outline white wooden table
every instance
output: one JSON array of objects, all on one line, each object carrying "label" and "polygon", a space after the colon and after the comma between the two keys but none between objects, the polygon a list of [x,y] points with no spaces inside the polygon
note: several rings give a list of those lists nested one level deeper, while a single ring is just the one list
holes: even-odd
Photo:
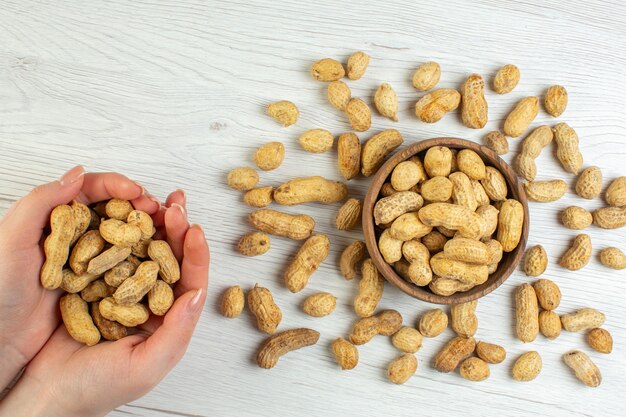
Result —
[{"label": "white wooden table", "polygon": [[[345,281],[336,270],[340,251],[361,232],[339,233],[332,225],[337,206],[307,205],[286,210],[314,215],[318,231],[330,234],[332,253],[301,294],[293,295],[281,284],[282,271],[299,244],[275,237],[270,251],[260,258],[241,258],[233,248],[239,237],[249,230],[240,194],[225,186],[226,171],[238,165],[251,165],[253,151],[261,144],[275,139],[286,144],[286,161],[279,170],[261,175],[261,184],[276,184],[299,175],[324,175],[338,180],[335,152],[315,156],[300,150],[296,137],[307,128],[324,127],[337,134],[350,129],[343,116],[325,102],[325,85],[312,80],[308,73],[311,63],[326,56],[344,60],[354,50],[364,50],[373,57],[364,79],[350,83],[354,96],[370,99],[380,82],[390,82],[401,99],[399,124],[374,115],[371,133],[391,126],[400,129],[408,142],[439,136],[456,136],[478,141],[490,130],[497,129],[518,98],[542,94],[551,83],[566,85],[571,101],[562,118],[577,130],[586,164],[601,166],[606,182],[626,172],[626,80],[626,5],[621,1],[395,1],[314,2],[210,1],[106,1],[0,0],[0,213],[32,187],[55,178],[78,162],[89,169],[123,171],[160,197],[179,186],[187,190],[190,220],[204,225],[212,250],[210,296],[188,353],[174,371],[150,394],[113,412],[111,416],[322,416],[504,415],[623,416],[626,330],[623,305],[626,291],[626,273],[606,269],[597,261],[597,250],[610,245],[626,249],[626,229],[609,231],[589,227],[595,254],[588,266],[576,272],[565,271],[556,262],[576,233],[558,224],[559,210],[576,203],[591,210],[604,204],[600,199],[585,202],[571,191],[555,204],[531,204],[530,244],[543,244],[551,261],[544,276],[557,282],[564,294],[559,313],[590,305],[604,311],[616,345],[612,355],[601,355],[587,347],[582,334],[564,334],[553,342],[541,337],[527,346],[515,339],[512,303],[514,287],[529,280],[519,269],[501,288],[480,301],[478,339],[503,344],[509,353],[505,363],[491,367],[491,378],[478,384],[465,381],[457,374],[440,374],[431,367],[433,355],[453,334],[451,330],[437,338],[424,340],[418,373],[402,387],[389,384],[385,366],[397,354],[387,338],[380,337],[360,348],[361,361],[355,371],[339,372],[328,346],[335,337],[345,336],[355,319],[351,305],[358,281]],[[418,122],[411,110],[419,95],[409,83],[415,67],[426,60],[438,60],[443,70],[440,86],[456,88],[471,71],[490,79],[500,65],[514,63],[521,69],[522,81],[513,93],[503,96],[487,91],[490,121],[483,131],[465,129],[456,113],[431,126]],[[234,283],[249,288],[256,283],[271,289],[284,314],[282,329],[307,325],[322,332],[318,345],[284,357],[273,371],[257,368],[253,355],[264,336],[257,331],[248,312],[232,321],[217,314],[220,292]],[[577,382],[560,357],[573,347],[589,352],[605,377],[601,387],[592,390]],[[541,375],[531,383],[517,383],[510,378],[511,365],[520,352],[537,349],[545,361]],[[409,326],[430,307],[387,285],[381,307],[399,309]],[[305,296],[321,290],[332,292],[339,300],[336,312],[318,320],[304,315],[299,308]],[[264,105],[279,98],[295,101],[302,111],[297,125],[285,130],[264,114]],[[540,179],[564,178],[573,185],[573,176],[565,173],[547,148],[538,159]],[[363,197],[369,180],[350,181],[351,196]],[[557,123],[542,110],[533,125]],[[522,141],[511,140],[512,152],[504,157],[511,162]]]}]

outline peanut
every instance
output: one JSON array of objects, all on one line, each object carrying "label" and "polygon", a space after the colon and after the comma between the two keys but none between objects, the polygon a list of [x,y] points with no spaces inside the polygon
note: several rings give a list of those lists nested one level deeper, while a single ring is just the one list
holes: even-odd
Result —
[{"label": "peanut", "polygon": [[361,202],[357,199],[351,198],[346,201],[338,211],[335,220],[335,225],[338,230],[351,230],[355,228],[360,222],[361,218]]},{"label": "peanut", "polygon": [[374,207],[373,213],[376,225],[390,223],[402,215],[406,213],[418,210],[423,206],[423,199],[418,193],[410,191],[401,191],[377,201]]},{"label": "peanut", "polygon": [[75,274],[80,275],[86,273],[89,261],[99,254],[103,250],[105,243],[104,239],[102,238],[97,230],[91,230],[82,235],[78,240],[71,252],[69,259],[69,264]]},{"label": "peanut", "polygon": [[149,238],[147,239],[143,239],[131,246],[131,254],[140,258],[147,258],[148,256],[148,251],[150,243],[154,240]]},{"label": "peanut", "polygon": [[439,309],[432,309],[427,312],[420,318],[418,326],[420,333],[425,337],[433,338],[439,335],[444,332],[448,325],[448,316],[443,310]]},{"label": "peanut", "polygon": [[338,61],[330,58],[326,58],[318,61],[314,63],[311,69],[311,74],[314,79],[320,81],[336,81],[340,79],[345,75],[345,71],[343,65]]},{"label": "peanut", "polygon": [[90,283],[81,291],[80,295],[82,299],[88,302],[93,302],[101,300],[103,298],[110,296],[115,292],[115,288],[108,285],[101,278]]},{"label": "peanut", "polygon": [[524,264],[524,271],[528,277],[529,276],[535,277],[544,273],[547,267],[548,260],[546,252],[542,245],[537,245],[527,250],[525,259]]},{"label": "peanut", "polygon": [[605,321],[605,315],[596,309],[590,308],[583,308],[572,313],[561,316],[561,320],[564,330],[571,332],[583,331],[602,326]]},{"label": "peanut", "polygon": [[480,180],[486,177],[486,169],[484,163],[482,159],[477,153],[470,149],[464,149],[459,151],[456,158],[458,165],[459,170],[472,180]]},{"label": "peanut", "polygon": [[583,164],[583,157],[578,148],[579,140],[577,134],[570,126],[565,123],[558,123],[553,129],[554,137],[557,147],[557,157],[566,171],[577,175]]},{"label": "peanut", "polygon": [[578,234],[574,240],[572,246],[565,252],[558,264],[570,270],[578,270],[585,266],[591,258],[592,254],[592,244],[589,235],[583,234]]},{"label": "peanut", "polygon": [[[486,239],[483,243],[487,246],[488,256],[488,267],[495,264],[496,266],[501,260],[503,255],[502,246],[497,240],[493,239]],[[488,272],[491,274],[496,270]]]},{"label": "peanut", "polygon": [[430,265],[430,254],[427,248],[423,244],[416,240],[406,241],[402,246],[402,253],[404,257],[409,263],[406,273],[406,278],[416,285],[421,286],[428,285],[432,279],[432,271]]},{"label": "peanut", "polygon": [[71,202],[70,206],[72,209],[75,226],[74,234],[71,241],[72,246],[87,230],[90,226],[92,222],[92,217],[90,209],[85,205],[74,200]]},{"label": "peanut", "polygon": [[71,269],[63,269],[63,273],[62,282],[60,286],[63,290],[69,293],[76,293],[82,291],[89,284],[103,275],[99,274],[97,275],[88,273],[84,273],[80,275],[76,275]]},{"label": "peanut", "polygon": [[252,189],[256,186],[259,181],[259,177],[257,172],[253,169],[248,167],[240,167],[232,170],[228,173],[227,178],[227,183],[232,189],[240,191],[248,191]]},{"label": "peanut", "polygon": [[243,196],[243,200],[245,204],[252,207],[261,208],[270,205],[273,200],[273,195],[274,189],[272,186],[254,188],[246,192]]},{"label": "peanut", "polygon": [[503,133],[499,131],[492,131],[486,135],[485,140],[486,146],[492,150],[498,155],[503,155],[509,152],[509,145],[507,140]]},{"label": "peanut", "polygon": [[547,113],[554,117],[559,117],[565,110],[567,106],[568,100],[568,95],[566,90],[563,86],[557,85],[553,85],[547,89],[544,99],[544,105]]},{"label": "peanut", "polygon": [[148,251],[149,257],[158,264],[160,277],[168,284],[173,284],[180,279],[180,266],[169,245],[166,241],[160,240],[155,240],[150,243]]},{"label": "peanut", "polygon": [[538,352],[534,351],[530,351],[521,355],[516,361],[512,369],[512,376],[516,381],[527,382],[535,379],[541,371],[542,367],[542,360]]},{"label": "peanut", "polygon": [[605,199],[608,205],[617,207],[626,205],[626,177],[622,176],[617,178],[613,180],[607,189],[605,195]]},{"label": "peanut", "polygon": [[381,254],[387,263],[392,264],[397,261],[402,257],[402,249],[403,241],[395,238],[391,237],[390,233],[390,229],[385,229],[381,234],[379,238],[378,245]]},{"label": "peanut", "polygon": [[122,221],[126,221],[129,215],[134,209],[132,205],[129,201],[113,198],[106,203],[105,207],[105,211],[108,218]]},{"label": "peanut", "polygon": [[466,337],[457,336],[446,343],[446,345],[436,354],[434,362],[434,366],[437,371],[447,373],[454,371],[462,360],[468,357],[474,351],[476,343],[473,337],[465,338]]},{"label": "peanut", "polygon": [[104,274],[104,279],[107,284],[114,287],[118,287],[128,278],[135,273],[138,266],[129,261],[122,261],[109,270]]},{"label": "peanut", "polygon": [[538,318],[539,322],[539,329],[542,334],[547,338],[551,340],[555,339],[559,336],[561,332],[562,326],[560,318],[556,312],[547,310],[545,311],[541,311]]},{"label": "peanut", "polygon": [[119,263],[125,260],[131,253],[131,248],[114,245],[108,249],[105,250],[93,259],[88,262],[87,273],[94,275],[99,275],[111,269]]},{"label": "peanut", "polygon": [[613,269],[620,270],[626,268],[626,256],[619,248],[613,247],[609,247],[601,250],[600,253],[600,261],[603,265]]},{"label": "peanut", "polygon": [[366,343],[372,339],[376,335],[390,336],[397,332],[402,326],[402,316],[396,310],[384,310],[373,316],[362,318],[355,323],[351,331],[349,338],[352,343],[356,345],[361,345]]},{"label": "peanut", "polygon": [[521,236],[524,220],[524,212],[522,204],[513,199],[508,199],[501,204],[498,220],[497,239],[501,244],[504,252],[511,252],[518,244]]},{"label": "peanut", "polygon": [[139,266],[133,276],[130,277],[123,281],[114,293],[113,296],[117,304],[126,305],[138,303],[152,288],[156,283],[159,272],[159,266],[156,262],[150,261],[146,261]]},{"label": "peanut", "polygon": [[337,298],[331,294],[326,292],[319,292],[308,297],[304,302],[303,307],[303,311],[307,314],[313,317],[322,317],[326,316],[330,314],[335,310],[336,306],[336,302]]},{"label": "peanut", "polygon": [[418,100],[415,105],[415,115],[422,121],[428,123],[435,123],[445,116],[446,113],[453,111],[459,106],[461,99],[461,95],[457,90],[444,88],[435,90],[427,94]]},{"label": "peanut", "polygon": [[338,338],[333,342],[331,346],[336,360],[338,364],[342,370],[348,370],[353,369],[357,366],[359,358],[358,349],[353,344],[346,340],[342,338]]},{"label": "peanut", "polygon": [[475,310],[477,306],[477,301],[472,301],[460,304],[453,304],[451,307],[451,327],[459,336],[468,337],[474,336],[478,327],[478,319],[475,313]]},{"label": "peanut", "polygon": [[244,294],[242,288],[238,285],[228,288],[223,294],[220,308],[222,316],[229,318],[235,318],[239,316],[243,310],[245,303],[245,299]]},{"label": "peanut", "polygon": [[586,336],[589,346],[598,352],[608,354],[612,352],[613,340],[611,334],[607,330],[600,328],[594,328],[588,332]]},{"label": "peanut", "polygon": [[264,171],[268,171],[276,169],[281,165],[284,159],[284,152],[285,154],[284,145],[280,142],[268,142],[257,149],[254,154],[254,162],[258,168]]},{"label": "peanut", "polygon": [[435,276],[429,284],[429,289],[434,293],[441,296],[448,296],[452,295],[457,292],[467,291],[476,285],[472,283],[465,283],[451,278],[447,278]]},{"label": "peanut", "polygon": [[351,98],[346,107],[345,113],[352,128],[353,129],[359,132],[367,131],[371,126],[371,111],[369,107],[366,102],[360,99],[356,98]]},{"label": "peanut", "polygon": [[471,74],[465,81],[461,89],[462,100],[461,107],[461,113],[463,124],[469,128],[480,129],[486,125],[488,118],[488,105],[484,95],[484,88],[485,84],[483,78],[478,74]]},{"label": "peanut", "polygon": [[100,223],[99,231],[102,238],[113,245],[128,247],[136,244],[141,240],[142,236],[141,230],[137,225],[131,224],[127,224],[126,222],[114,219],[107,219]]},{"label": "peanut", "polygon": [[262,209],[251,213],[248,218],[250,224],[257,229],[264,232],[278,236],[287,237],[294,240],[302,240],[310,237],[315,225],[314,219],[307,215],[302,214],[298,215],[294,215],[269,209]]},{"label": "peanut", "polygon": [[127,327],[133,327],[145,323],[149,317],[149,311],[143,304],[119,305],[116,303],[113,297],[108,297],[100,300],[99,308],[101,315],[108,320],[116,321],[121,324]]},{"label": "peanut", "polygon": [[378,111],[382,116],[390,119],[394,121],[398,121],[397,115],[398,109],[398,100],[397,95],[391,86],[387,83],[382,83],[375,93],[374,99],[375,105]]},{"label": "peanut", "polygon": [[480,241],[460,237],[456,237],[446,242],[444,249],[445,257],[451,259],[468,263],[486,265],[490,263],[491,257],[491,253],[486,244]]},{"label": "peanut", "polygon": [[431,202],[446,202],[452,197],[453,185],[449,179],[443,176],[435,176],[423,182],[421,186],[421,194],[424,199]]},{"label": "peanut", "polygon": [[318,234],[311,237],[305,241],[291,262],[284,274],[284,280],[287,287],[290,291],[295,293],[301,291],[307,284],[310,277],[319,267],[321,263],[328,256],[330,248],[330,242],[327,236],[323,234]]},{"label": "peanut", "polygon": [[63,267],[67,260],[70,252],[70,244],[75,232],[75,223],[73,211],[71,207],[67,205],[59,205],[52,210],[50,217],[50,223],[51,233],[46,239],[44,245],[45,261],[41,269],[40,276],[42,286],[47,289],[55,289],[59,287],[63,280]]},{"label": "peanut", "polygon": [[279,102],[274,102],[268,105],[266,110],[268,115],[280,123],[285,127],[287,127],[296,123],[298,119],[299,115],[299,111],[296,105],[289,101],[277,101]]},{"label": "peanut", "polygon": [[361,271],[362,277],[359,283],[359,291],[354,300],[354,310],[359,317],[369,317],[373,315],[379,302],[382,297],[384,288],[384,280],[371,259],[366,259],[362,265]]},{"label": "peanut", "polygon": [[412,79],[412,83],[413,87],[420,91],[426,91],[431,89],[436,86],[440,79],[441,72],[440,65],[436,62],[431,61],[420,65],[416,70],[414,74]]},{"label": "peanut", "polygon": [[584,229],[589,226],[593,223],[593,218],[592,214],[585,209],[581,207],[575,206],[570,206],[563,211],[561,215],[561,221],[565,227],[576,230]]},{"label": "peanut", "polygon": [[351,80],[357,80],[361,78],[364,74],[369,64],[370,59],[369,55],[361,51],[358,51],[350,55],[347,62],[347,77]]},{"label": "peanut", "polygon": [[488,275],[488,269],[486,265],[480,265],[472,264],[447,258],[444,253],[440,252],[431,257],[430,262],[433,274],[443,278],[453,279],[465,284],[478,285],[482,284],[487,281]]},{"label": "peanut", "polygon": [[593,223],[598,226],[605,229],[613,229],[620,228],[626,225],[626,206],[622,207],[607,207],[598,209],[593,212]]},{"label": "peanut", "polygon": [[237,245],[237,249],[242,255],[251,257],[261,255],[267,252],[270,248],[270,239],[268,235],[264,233],[260,232],[253,232],[245,235],[240,239]]},{"label": "peanut", "polygon": [[[101,335],[98,329],[94,324],[89,312],[88,305],[81,297],[76,294],[68,294],[60,298],[60,307],[62,318],[68,333],[75,340],[88,346],[92,346],[98,343]],[[73,235],[73,230],[69,237],[70,239]]]},{"label": "peanut", "polygon": [[471,211],[475,211],[478,206],[471,181],[465,173],[461,172],[455,172],[450,174],[449,178],[453,185],[453,190],[452,197],[455,204],[466,207]]},{"label": "peanut", "polygon": [[581,351],[576,350],[567,353],[563,355],[563,359],[566,365],[574,371],[576,378],[584,384],[590,387],[596,387],[601,384],[602,378],[599,368],[595,364],[589,357],[588,355]]},{"label": "peanut", "polygon": [[519,68],[512,64],[507,64],[499,69],[496,74],[493,81],[493,87],[495,92],[499,94],[505,94],[510,92],[516,87],[519,82],[520,78],[520,73]]},{"label": "peanut", "polygon": [[404,384],[409,378],[415,374],[418,364],[417,358],[412,353],[406,353],[401,356],[396,358],[389,364],[387,372],[388,379],[395,384]]},{"label": "peanut", "polygon": [[365,142],[362,149],[361,158],[361,171],[363,175],[367,177],[375,173],[382,164],[386,156],[403,143],[403,138],[399,131],[392,129],[387,129],[375,135]]},{"label": "peanut", "polygon": [[335,203],[344,200],[348,193],[348,189],[346,185],[338,181],[332,181],[319,176],[306,177],[293,179],[284,183],[277,188],[274,193],[274,199],[278,204],[285,205],[293,205],[314,202],[318,202],[326,204]]},{"label": "peanut", "polygon": [[553,281],[546,279],[539,279],[533,283],[533,287],[535,291],[539,305],[545,310],[555,310],[559,306],[561,298],[561,293],[559,288]]},{"label": "peanut", "polygon": [[404,161],[398,164],[394,169],[391,176],[391,184],[395,191],[407,191],[426,178],[422,178],[422,172],[416,163],[410,161]]},{"label": "peanut", "polygon": [[316,344],[319,339],[320,333],[314,330],[305,328],[299,328],[297,329],[291,329],[271,336],[262,344],[257,356],[257,363],[262,368],[269,369],[275,367],[281,356],[291,351]]},{"label": "peanut", "polygon": [[345,82],[341,81],[333,81],[328,84],[327,91],[327,96],[328,100],[332,106],[342,111],[345,111],[347,105],[351,98],[351,91],[349,87]]},{"label": "peanut", "polygon": [[432,228],[431,226],[424,225],[419,218],[418,213],[414,212],[410,212],[402,215],[395,219],[388,230],[391,237],[398,240],[407,241],[420,238],[431,232]]},{"label": "peanut", "polygon": [[460,375],[465,379],[471,381],[478,382],[482,381],[486,379],[490,376],[490,372],[488,364],[480,358],[473,357],[469,357],[462,362],[460,366]]},{"label": "peanut", "polygon": [[100,312],[99,307],[99,302],[93,302],[90,309],[93,322],[97,328],[103,338],[110,341],[115,341],[127,336],[127,331],[126,327],[114,321],[109,320],[103,317]]},{"label": "peanut", "polygon": [[497,364],[503,362],[506,357],[506,350],[500,345],[483,342],[481,341],[476,344],[476,354],[479,358],[488,363],[493,364]]},{"label": "peanut", "polygon": [[422,238],[421,242],[427,247],[431,254],[441,251],[444,247],[447,241],[447,237],[442,234],[437,230],[433,230]]},{"label": "peanut", "polygon": [[274,334],[282,319],[282,312],[275,302],[269,289],[260,287],[256,283],[254,288],[248,292],[247,300],[250,311],[255,317],[257,322],[257,326],[260,331],[270,334]]},{"label": "peanut", "polygon": [[452,153],[449,148],[442,146],[436,146],[428,149],[424,157],[424,168],[428,176],[431,178],[438,176],[442,176],[446,177],[451,174],[452,158]]},{"label": "peanut", "polygon": [[539,102],[537,97],[531,97],[527,97],[519,101],[514,109],[509,114],[505,120],[503,129],[504,135],[512,137],[517,137],[522,135],[538,114],[539,106]]},{"label": "peanut", "polygon": [[319,129],[312,129],[305,132],[299,137],[299,142],[303,149],[309,152],[316,153],[323,153],[327,151],[332,148],[334,142],[334,138],[331,132],[327,130],[317,128]]},{"label": "peanut", "polygon": [[367,255],[367,250],[364,242],[358,240],[353,242],[345,248],[340,257],[340,271],[345,279],[350,280],[356,276],[356,265]]},{"label": "peanut", "polygon": [[164,316],[174,303],[174,294],[171,286],[164,281],[159,279],[148,293],[148,307],[152,313],[158,316]]},{"label": "peanut", "polygon": [[419,218],[425,225],[434,227],[439,226],[443,226],[450,229],[458,230],[461,236],[473,239],[480,237],[482,229],[482,220],[480,216],[466,207],[447,203],[434,203],[423,207],[418,212]]},{"label": "peanut", "polygon": [[355,177],[359,174],[361,167],[361,146],[359,138],[354,133],[351,132],[345,133],[339,136],[338,141],[338,166],[341,174],[347,181]]},{"label": "peanut", "polygon": [[534,289],[531,285],[526,283],[519,286],[515,294],[516,315],[516,332],[518,339],[525,343],[532,342],[537,336],[539,330],[538,315],[538,300]]},{"label": "peanut", "polygon": [[503,175],[496,169],[492,167],[488,166],[486,169],[486,174],[484,179],[480,180],[480,182],[490,199],[496,201],[500,201],[505,200],[508,193],[507,183]]},{"label": "peanut", "polygon": [[391,336],[392,345],[400,351],[406,353],[415,353],[421,348],[422,344],[422,335],[417,329],[410,327],[404,326]]},{"label": "peanut", "polygon": [[581,197],[587,199],[592,199],[598,196],[602,189],[602,173],[599,167],[593,166],[584,170],[579,176],[575,186],[576,193]]},{"label": "peanut", "polygon": [[478,214],[481,219],[482,223],[481,228],[481,239],[486,238],[490,238],[496,230],[498,226],[499,212],[494,206],[490,205],[483,205],[478,207],[475,213]]},{"label": "peanut", "polygon": [[536,128],[524,139],[521,152],[516,159],[516,164],[519,175],[529,181],[533,181],[536,177],[537,171],[535,159],[539,156],[543,148],[550,144],[552,141],[554,136],[551,128],[545,125]]}]

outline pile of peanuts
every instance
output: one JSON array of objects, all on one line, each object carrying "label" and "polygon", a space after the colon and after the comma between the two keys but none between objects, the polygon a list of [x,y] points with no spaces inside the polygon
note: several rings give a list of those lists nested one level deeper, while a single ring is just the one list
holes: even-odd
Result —
[{"label": "pile of peanuts", "polygon": [[50,290],[62,288],[67,294],[60,298],[60,310],[65,327],[72,338],[89,346],[97,344],[101,339],[116,340],[127,336],[129,329],[147,322],[151,314],[162,316],[169,310],[174,300],[172,285],[180,279],[180,267],[167,241],[151,239],[156,231],[151,217],[143,211],[135,210],[128,200],[112,199],[107,202],[98,203],[91,208],[74,200],[70,205],[59,205],[53,209],[50,218],[50,232],[44,243],[45,260],[39,276],[43,287]]},{"label": "pile of peanuts", "polygon": [[[518,246],[525,215],[521,203],[508,197],[507,183],[497,169],[486,165],[474,151],[432,147],[421,158],[416,156],[396,166],[374,208],[374,219],[379,232],[379,249],[385,260],[408,281],[445,297],[481,284],[496,270],[502,255]],[[258,186],[259,174],[251,166],[230,170],[226,181],[231,188],[244,192],[243,203],[258,209],[249,214],[249,224],[257,230],[243,236],[236,247],[243,256],[258,256],[270,250],[270,235],[305,241],[283,274],[285,286],[294,293],[303,290],[329,253],[330,241],[325,234],[314,234],[315,220],[307,214],[291,214],[267,208],[272,203],[289,206],[305,203],[333,204],[346,200],[349,188],[343,183],[318,176],[292,179],[279,186]],[[395,310],[376,310],[384,289],[384,280],[367,253],[364,242],[358,240],[345,247],[338,267],[344,279],[351,280],[362,272],[353,306],[358,319],[347,338],[338,338],[330,345],[340,369],[355,369],[359,360],[358,347],[378,335],[388,336],[400,355],[388,365],[388,379],[400,385],[416,373],[418,362],[415,353],[421,348],[423,338],[438,337],[448,326],[448,314],[440,308],[427,311],[414,326],[403,325],[403,317]],[[516,329],[519,340],[531,343],[540,332],[552,340],[564,331],[587,331],[588,346],[603,354],[612,352],[612,335],[601,327],[605,315],[590,307],[560,316],[554,312],[560,301],[560,291],[554,282],[541,278],[532,284],[522,284],[516,294]],[[485,83],[481,75],[470,74],[459,91],[448,88],[434,89],[441,79],[441,67],[433,61],[419,65],[411,81],[417,91],[428,92],[415,103],[415,116],[424,123],[435,123],[460,106],[462,123],[469,128],[482,129],[488,121],[488,104],[484,95]],[[538,126],[526,136],[515,164],[530,202],[558,201],[568,189],[565,180],[536,181],[536,160],[542,149],[555,140],[557,158],[567,172],[578,175],[583,163],[576,132],[564,122],[552,126]],[[451,306],[450,323],[457,336],[450,340],[435,357],[434,368],[441,372],[451,372],[458,368],[463,379],[480,382],[490,376],[489,365],[503,362],[507,351],[500,345],[474,339],[478,326],[475,301]],[[359,80],[365,73],[371,57],[361,51],[351,55],[345,65],[329,57],[313,63],[310,75],[317,81],[327,82],[328,103],[343,113],[354,132],[367,132],[372,126],[372,112],[367,102],[353,96],[348,84],[341,79]],[[270,335],[257,352],[257,363],[264,368],[273,368],[284,353],[317,343],[320,334],[304,327],[276,333],[283,316],[269,289],[256,286],[247,291],[248,310],[255,316],[259,330]],[[375,174],[388,156],[405,141],[397,129],[388,129],[373,135],[363,143],[353,131],[341,134],[337,140],[337,169],[346,182],[360,175],[367,177]],[[571,229],[581,229],[594,224],[605,229],[626,226],[626,177],[619,177],[606,189],[607,206],[591,214],[581,207],[570,207],[563,212],[562,223]],[[539,97],[522,98],[508,115],[501,130],[486,134],[485,144],[500,156],[509,152],[508,138],[524,136],[540,109]],[[564,354],[563,359],[582,383],[595,387],[601,383],[600,371],[585,352],[575,350]],[[332,149],[336,141],[331,131],[317,127],[302,134],[298,141],[305,151],[322,154]],[[570,270],[582,268],[592,256],[589,236],[579,235],[559,263]],[[277,170],[283,162],[285,151],[281,142],[269,142],[254,153],[254,162],[261,171]],[[380,115],[398,122],[398,98],[391,85],[383,82],[374,94],[374,106]],[[514,364],[511,377],[518,381],[530,381],[540,373],[542,365],[538,351],[523,353]],[[596,198],[601,191],[602,177],[599,168],[590,166],[579,174],[575,191],[584,199]],[[339,209],[334,222],[338,230],[352,230],[359,225],[362,207],[360,199],[350,198]],[[313,318],[333,313],[338,299],[330,293],[320,292],[307,297],[302,310]],[[563,86],[548,87],[542,104],[547,114],[558,118],[566,109],[569,95]],[[267,114],[286,127],[297,123],[300,109],[291,101],[279,101],[267,105]],[[232,286],[223,295],[221,307],[224,317],[239,317],[247,301],[242,287]],[[495,75],[492,88],[498,94],[510,93],[520,81],[520,71],[515,65],[505,65]],[[529,249],[524,262],[524,272],[536,278],[547,268],[547,254],[539,244]],[[617,269],[626,268],[626,256],[617,248],[605,248],[599,257],[604,265]]]}]

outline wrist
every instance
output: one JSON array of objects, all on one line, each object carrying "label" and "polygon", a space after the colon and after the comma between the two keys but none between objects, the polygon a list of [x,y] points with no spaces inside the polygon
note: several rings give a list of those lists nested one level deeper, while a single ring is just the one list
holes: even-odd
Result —
[{"label": "wrist", "polygon": [[27,363],[25,356],[17,349],[11,345],[2,341],[0,344],[0,370],[2,370],[0,374],[0,392],[8,387],[18,376]]}]

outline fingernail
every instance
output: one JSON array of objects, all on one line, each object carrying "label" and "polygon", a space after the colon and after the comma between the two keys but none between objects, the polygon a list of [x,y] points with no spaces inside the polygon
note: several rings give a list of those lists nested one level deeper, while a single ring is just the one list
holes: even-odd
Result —
[{"label": "fingernail", "polygon": [[176,189],[176,192],[178,192],[182,194],[183,198],[183,202],[186,203],[186,192],[182,189],[178,188],[180,189]]},{"label": "fingernail", "polygon": [[67,171],[59,180],[61,186],[64,186],[75,183],[81,179],[84,176],[85,172],[84,168],[80,165],[79,165]]},{"label": "fingernail", "polygon": [[161,202],[156,198],[150,195],[151,194],[145,194],[147,195],[149,200],[157,204],[158,208],[162,207],[161,206]]},{"label": "fingernail", "polygon": [[195,314],[202,309],[202,303],[200,302],[203,292],[202,288],[199,288],[189,302],[187,308],[188,313],[193,314],[191,315]]},{"label": "fingernail", "polygon": [[136,185],[141,188],[141,195],[145,195],[146,194],[146,190],[145,189],[140,183],[136,182],[134,182],[135,184]]},{"label": "fingernail", "polygon": [[192,227],[198,228],[204,235],[204,230],[202,226],[199,224],[194,224],[190,227],[194,228]]},{"label": "fingernail", "polygon": [[184,218],[185,216],[186,218],[186,211],[184,207],[177,203],[173,203],[172,202],[171,207],[175,207],[179,209]]}]

